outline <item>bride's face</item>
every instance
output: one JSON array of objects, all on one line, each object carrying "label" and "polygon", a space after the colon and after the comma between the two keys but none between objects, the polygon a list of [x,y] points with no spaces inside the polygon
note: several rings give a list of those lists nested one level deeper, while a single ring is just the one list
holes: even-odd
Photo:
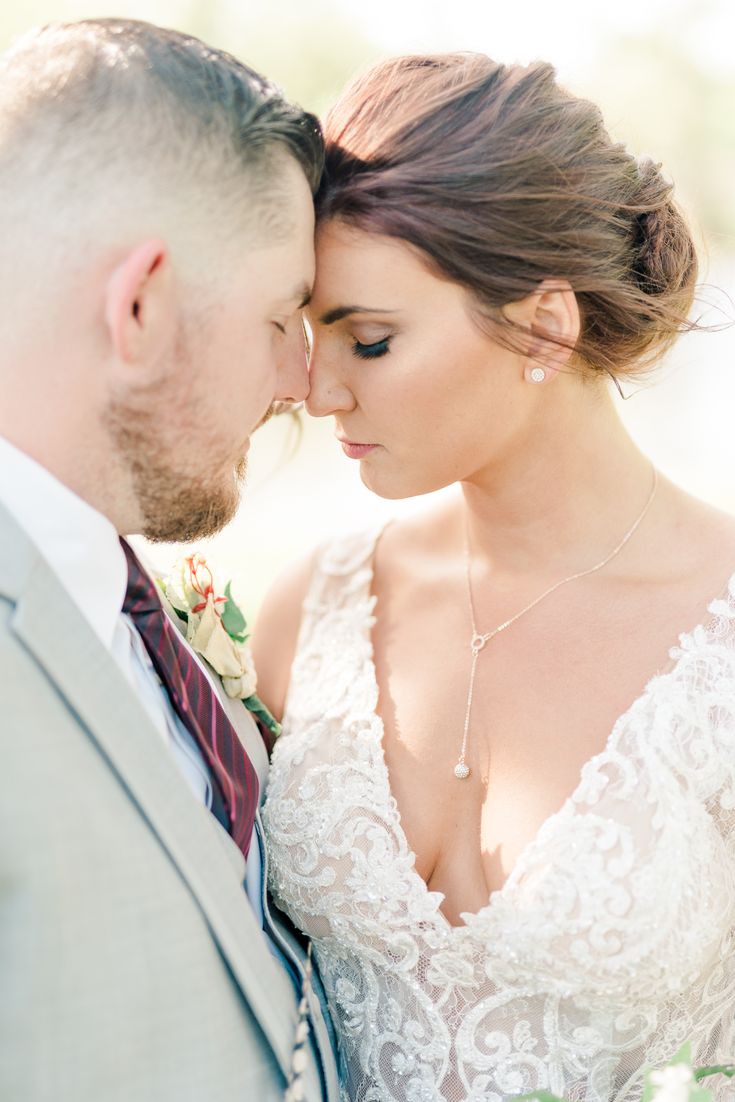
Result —
[{"label": "bride's face", "polygon": [[317,276],[307,315],[313,338],[307,408],[313,416],[334,416],[336,435],[348,456],[360,462],[362,478],[367,487],[385,498],[401,498],[430,492],[459,480],[473,480],[522,444],[528,429],[523,389],[523,359],[492,340],[472,318],[470,296],[461,286],[432,274],[417,252],[405,243],[331,222],[321,226],[317,238]]}]

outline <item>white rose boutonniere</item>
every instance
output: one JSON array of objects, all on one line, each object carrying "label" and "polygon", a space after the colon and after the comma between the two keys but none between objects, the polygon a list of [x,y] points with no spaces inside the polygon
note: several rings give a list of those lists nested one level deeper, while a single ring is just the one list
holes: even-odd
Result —
[{"label": "white rose boutonniere", "polygon": [[186,637],[192,648],[204,658],[220,677],[227,695],[234,699],[242,699],[244,704],[275,738],[280,732],[280,726],[256,694],[257,678],[251,651],[247,644],[248,637],[246,619],[232,597],[229,581],[222,596],[215,595],[212,575],[204,557],[195,553],[181,560],[168,578],[158,580],[160,588],[180,619],[186,623]]}]

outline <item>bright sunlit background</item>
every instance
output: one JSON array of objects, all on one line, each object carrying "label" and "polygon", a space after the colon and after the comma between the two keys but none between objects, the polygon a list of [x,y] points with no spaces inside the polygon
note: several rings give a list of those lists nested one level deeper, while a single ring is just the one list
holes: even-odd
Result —
[{"label": "bright sunlit background", "polygon": [[[0,47],[35,23],[102,15],[142,18],[190,32],[235,54],[279,82],[291,98],[321,114],[355,71],[393,53],[458,49],[481,50],[504,62],[544,59],[554,63],[567,87],[600,103],[613,136],[664,164],[703,243],[703,299],[721,308],[707,311],[704,319],[714,324],[735,313],[735,222],[735,2],[729,0],[618,0],[610,5],[581,0],[504,0],[278,0],[160,0],[156,2],[57,0],[34,0],[0,9]],[[287,418],[272,422],[253,438],[248,491],[239,513],[227,530],[201,548],[222,585],[232,576],[235,594],[252,617],[268,585],[287,562],[327,536],[424,504],[422,499],[401,503],[379,501],[361,486],[357,465],[347,460],[332,437],[331,423],[306,421],[298,449]],[[665,473],[700,496],[735,512],[735,328],[684,338],[660,373],[621,404],[622,415],[637,439]],[[165,572],[180,549],[152,547],[148,557]]]}]

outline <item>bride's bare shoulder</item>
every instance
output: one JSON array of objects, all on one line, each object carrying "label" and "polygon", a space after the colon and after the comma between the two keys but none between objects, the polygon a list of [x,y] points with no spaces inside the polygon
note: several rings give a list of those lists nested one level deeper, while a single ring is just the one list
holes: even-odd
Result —
[{"label": "bride's bare shoulder", "polygon": [[303,603],[307,594],[315,566],[317,551],[313,551],[286,568],[278,577],[267,593],[257,617],[251,643],[258,680],[258,694],[274,715],[281,719],[289,684],[291,666],[295,655],[301,621]]},{"label": "bride's bare shoulder", "polygon": [[669,506],[669,524],[662,526],[661,533],[673,563],[678,564],[684,578],[690,570],[693,576],[700,575],[713,581],[735,571],[735,515],[694,496],[671,484],[664,483],[665,504]]}]

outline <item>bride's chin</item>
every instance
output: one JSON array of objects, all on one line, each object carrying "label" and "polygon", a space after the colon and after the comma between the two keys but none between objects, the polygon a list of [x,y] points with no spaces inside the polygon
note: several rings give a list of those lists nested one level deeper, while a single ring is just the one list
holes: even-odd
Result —
[{"label": "bride's chin", "polygon": [[362,483],[369,491],[385,500],[401,500],[429,494],[443,487],[425,482],[408,483],[404,478],[391,479],[385,475],[377,476],[375,471],[367,469],[361,463],[360,474]]}]

